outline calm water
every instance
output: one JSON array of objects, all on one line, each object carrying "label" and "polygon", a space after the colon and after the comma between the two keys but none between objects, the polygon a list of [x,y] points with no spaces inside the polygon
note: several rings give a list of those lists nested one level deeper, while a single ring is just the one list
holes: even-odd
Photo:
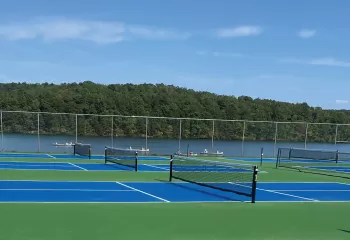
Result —
[{"label": "calm water", "polygon": [[[245,141],[243,145],[241,141],[226,141],[214,140],[212,150],[212,142],[210,138],[206,140],[181,140],[180,145],[181,152],[185,153],[187,150],[187,146],[189,146],[189,151],[199,153],[206,149],[209,151],[223,151],[225,156],[260,156],[261,148],[264,148],[264,156],[274,156],[277,151],[278,147],[290,147],[305,148],[304,142],[277,142],[276,147],[274,142],[264,141]],[[39,139],[37,135],[9,134],[4,134],[2,139],[0,139],[0,149],[3,151],[32,152],[37,152],[40,147],[40,152],[49,152],[72,153],[73,147],[55,147],[53,143],[75,142],[75,136],[53,135],[41,135]],[[179,145],[179,140],[171,139],[147,139],[147,146],[150,150],[150,154],[161,154],[168,155],[178,151]],[[78,142],[87,143],[92,144],[92,154],[103,154],[105,146],[112,146],[112,141],[111,137],[78,137]],[[128,147],[137,148],[146,147],[146,140],[143,138],[113,138],[113,147],[130,148]],[[307,149],[320,149],[337,150],[345,152],[350,152],[350,144],[332,144],[326,143],[322,144],[318,143],[307,143]]]}]

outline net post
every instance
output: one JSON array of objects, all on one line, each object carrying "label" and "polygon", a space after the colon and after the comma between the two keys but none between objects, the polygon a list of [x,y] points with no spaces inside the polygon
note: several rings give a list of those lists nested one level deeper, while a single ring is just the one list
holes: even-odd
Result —
[{"label": "net post", "polygon": [[264,152],[264,148],[261,148],[260,161],[260,166],[262,166],[263,158]]},{"label": "net post", "polygon": [[172,176],[173,162],[173,155],[170,155],[170,165],[169,178],[169,182],[173,181],[172,180]]},{"label": "net post", "polygon": [[139,171],[138,170],[138,152],[136,152],[135,155],[135,161],[136,163],[135,168],[135,172]]},{"label": "net post", "polygon": [[254,166],[253,175],[252,189],[251,198],[251,202],[254,203],[255,203],[256,195],[257,179],[258,171],[258,167],[256,166]]},{"label": "net post", "polygon": [[290,147],[289,152],[288,158],[290,161],[292,151],[292,147]]},{"label": "net post", "polygon": [[339,156],[339,150],[336,151],[336,156],[335,160],[336,164],[338,164]]},{"label": "net post", "polygon": [[89,154],[88,152],[89,156],[89,159],[91,159],[91,154],[92,150],[91,152],[91,146],[89,146]]},{"label": "net post", "polygon": [[187,146],[187,157],[189,157],[189,143]]},{"label": "net post", "polygon": [[73,146],[73,155],[76,155],[76,141]]},{"label": "net post", "polygon": [[278,168],[280,155],[281,151],[281,150],[282,149],[278,148],[276,162],[276,168]]},{"label": "net post", "polygon": [[104,156],[105,154],[104,158],[104,162],[106,165],[107,159],[107,148],[105,145]]}]

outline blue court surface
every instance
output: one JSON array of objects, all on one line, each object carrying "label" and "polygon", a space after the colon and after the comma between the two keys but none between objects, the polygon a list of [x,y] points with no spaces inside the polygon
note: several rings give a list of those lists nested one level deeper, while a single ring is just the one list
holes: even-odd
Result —
[{"label": "blue court surface", "polygon": [[[103,164],[105,163],[81,163],[59,162],[41,162],[9,161],[0,161],[0,170],[8,169],[15,170],[48,170],[71,171],[132,171],[135,169],[128,167],[117,164],[111,163]],[[169,172],[169,164],[138,164],[138,171],[151,172]]]},{"label": "blue court surface", "polygon": [[[245,196],[184,182],[79,182],[57,181],[10,181],[4,180],[0,182],[0,202],[13,202],[58,203],[86,203],[90,202],[99,203],[144,203],[179,202],[183,203],[200,202],[250,202],[250,198]],[[315,183],[292,182],[268,183],[260,182],[257,187],[256,202],[350,202],[350,184],[331,182]]]},{"label": "blue court surface", "polygon": [[[58,154],[32,153],[0,153],[0,158],[29,158],[56,159],[90,159],[86,156],[82,156],[69,154]],[[165,160],[169,160],[170,156],[169,158],[165,157],[157,156],[138,156],[139,161],[140,160],[150,160],[154,161],[155,160],[160,160],[164,161]],[[101,155],[92,155],[91,158],[93,160],[103,160],[105,156]]]}]

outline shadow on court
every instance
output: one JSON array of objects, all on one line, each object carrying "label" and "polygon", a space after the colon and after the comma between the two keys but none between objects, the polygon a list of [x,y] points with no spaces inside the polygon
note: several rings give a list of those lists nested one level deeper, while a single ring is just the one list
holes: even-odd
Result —
[{"label": "shadow on court", "polygon": [[[240,199],[230,198],[232,197],[225,196],[207,191],[206,191],[203,189],[198,189],[202,186],[200,186],[195,184],[193,184],[193,187],[187,185],[189,185],[190,184],[183,185],[185,184],[179,184],[176,182],[171,182],[164,180],[158,179],[154,179],[157,181],[164,183],[171,184],[172,186],[184,189],[186,191],[191,191],[198,192],[200,193],[209,195],[214,197],[219,198],[226,201],[234,201],[245,202]],[[221,190],[217,190],[218,192]],[[200,187],[199,188],[195,188],[198,187]],[[204,186],[203,188],[205,188]]]},{"label": "shadow on court", "polygon": [[348,233],[350,234],[350,231],[349,230],[339,229],[338,230],[343,232]]}]

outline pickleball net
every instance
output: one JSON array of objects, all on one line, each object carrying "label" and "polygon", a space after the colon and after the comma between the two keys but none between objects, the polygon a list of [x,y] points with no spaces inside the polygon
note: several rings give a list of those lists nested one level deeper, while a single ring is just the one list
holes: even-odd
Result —
[{"label": "pickleball net", "polygon": [[105,147],[105,164],[109,162],[109,163],[113,163],[122,166],[127,167],[136,171],[138,170],[138,153],[136,150],[119,148],[109,147]]},{"label": "pickleball net", "polygon": [[170,161],[170,176],[169,181],[175,179],[200,185],[211,188],[246,196],[251,198],[251,202],[255,203],[257,177],[258,171],[258,167],[246,164],[236,164],[224,162],[207,160],[185,157],[177,155],[172,155]]},{"label": "pickleball net", "polygon": [[83,156],[87,156],[90,160],[91,156],[91,144],[75,143],[74,145],[73,152],[74,150],[73,154],[76,155]]},{"label": "pickleball net", "polygon": [[287,168],[297,170],[301,172],[313,173],[337,177],[350,178],[350,153],[340,152],[336,150],[324,150],[310,149],[288,148],[279,148],[277,153],[276,168]]}]

